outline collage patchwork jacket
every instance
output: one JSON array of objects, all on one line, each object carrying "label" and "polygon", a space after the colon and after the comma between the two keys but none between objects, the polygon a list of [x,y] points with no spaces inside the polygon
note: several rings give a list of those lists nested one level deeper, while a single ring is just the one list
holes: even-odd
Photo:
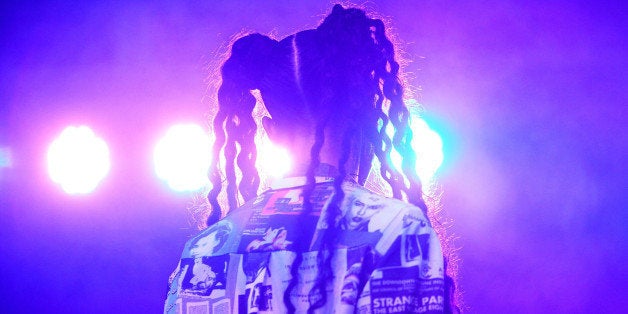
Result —
[{"label": "collage patchwork jacket", "polygon": [[[326,228],[325,212],[334,190],[333,178],[317,177],[317,183],[311,198],[312,212],[308,215],[302,215],[303,205],[302,190],[306,180],[302,177],[283,179],[274,183],[271,189],[229,213],[225,218],[205,229],[186,243],[179,263],[171,277],[164,313],[285,313],[284,293],[291,280],[291,266],[295,256],[295,241],[309,241],[309,250],[305,252],[298,273],[299,283],[289,295],[297,313],[306,312],[312,302],[320,298],[313,287],[321,266],[317,257],[322,235]],[[354,183],[343,182],[345,195],[340,207],[342,212],[336,224],[338,231],[331,264],[334,279],[326,285],[327,300],[319,313],[442,313],[444,308],[444,272],[443,257],[438,237],[423,211],[417,207],[399,200],[378,195]]]}]

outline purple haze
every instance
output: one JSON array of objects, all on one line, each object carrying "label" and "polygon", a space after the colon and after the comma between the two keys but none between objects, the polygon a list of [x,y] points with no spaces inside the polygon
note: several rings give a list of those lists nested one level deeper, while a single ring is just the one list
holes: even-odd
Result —
[{"label": "purple haze", "polygon": [[[138,2],[96,2],[2,3],[1,7],[0,94],[0,146],[11,148],[12,168],[0,168],[0,267],[2,312],[161,312],[167,283],[186,238],[193,233],[185,209],[192,197],[171,193],[154,175],[150,155],[158,136],[172,123],[183,121],[204,123],[209,103],[205,97],[207,79],[233,35],[245,30],[284,36],[315,25],[332,7],[323,1],[282,1],[272,1]],[[421,87],[422,102],[445,136],[447,160],[439,178],[446,191],[441,201],[454,224],[450,231],[456,235],[461,263],[460,284],[469,313],[620,313],[628,310],[627,285],[628,203],[626,199],[626,132],[628,13],[622,1],[591,2],[427,1],[371,1],[369,7],[387,18],[402,43],[412,85]],[[109,143],[113,169],[93,195],[77,198],[64,195],[48,179],[44,165],[46,146],[67,123],[87,123]]]}]

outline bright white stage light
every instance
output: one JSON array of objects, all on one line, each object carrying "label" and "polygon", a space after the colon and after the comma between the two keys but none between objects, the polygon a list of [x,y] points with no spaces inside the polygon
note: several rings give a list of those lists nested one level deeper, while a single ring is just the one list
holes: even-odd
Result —
[{"label": "bright white stage light", "polygon": [[65,192],[71,194],[86,194],[92,192],[101,180],[106,176],[110,169],[109,150],[106,143],[100,138],[96,136],[92,130],[86,126],[69,126],[53,141],[48,150],[47,159],[49,175],[52,180],[60,185]]},{"label": "bright white stage light", "polygon": [[263,138],[258,154],[260,168],[264,170],[265,174],[274,178],[282,178],[292,167],[292,160],[287,150],[281,147],[275,145],[267,138]]},{"label": "bright white stage light", "polygon": [[[412,115],[410,127],[413,133],[413,139],[411,145],[416,154],[416,170],[421,180],[424,184],[428,184],[444,160],[443,147],[443,143],[439,134],[431,129],[425,121],[417,116]],[[391,159],[396,169],[401,169],[401,156],[393,149],[391,153]],[[392,138],[394,131],[393,125],[389,123],[386,129],[386,133]]]},{"label": "bright white stage light", "polygon": [[210,140],[207,134],[200,126],[193,124],[183,124],[172,126],[167,133],[157,144],[154,151],[154,162],[156,174],[163,180],[165,180],[172,189],[178,191],[195,191],[209,184],[207,174],[210,164],[211,155]]}]

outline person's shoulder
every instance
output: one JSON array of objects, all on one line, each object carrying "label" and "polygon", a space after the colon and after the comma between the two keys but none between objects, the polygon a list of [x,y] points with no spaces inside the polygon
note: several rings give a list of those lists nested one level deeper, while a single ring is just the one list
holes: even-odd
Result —
[{"label": "person's shoulder", "polygon": [[401,227],[398,231],[411,224],[417,223],[422,226],[427,226],[431,227],[431,223],[423,210],[415,205],[402,200],[390,197],[373,191],[365,187],[353,182],[348,181],[343,183],[342,187],[345,194],[344,199],[349,202],[354,198],[359,197],[364,194],[377,198],[377,203],[381,204],[381,210],[373,218],[369,226],[369,230],[380,230],[390,226],[391,224],[396,225],[395,228]]},{"label": "person's shoulder", "polygon": [[405,201],[388,196],[384,194],[386,192],[378,192],[370,189],[357,183],[350,181],[345,181],[342,185],[343,192],[345,193],[345,197],[352,195],[359,194],[367,194],[376,197],[386,203],[387,207],[393,207],[401,209],[408,212],[417,211],[423,212],[419,207]]}]

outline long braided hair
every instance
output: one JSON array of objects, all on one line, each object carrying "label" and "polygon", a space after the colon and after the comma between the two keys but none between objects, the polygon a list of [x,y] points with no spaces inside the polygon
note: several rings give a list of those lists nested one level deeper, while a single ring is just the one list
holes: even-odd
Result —
[{"label": "long braided hair", "polygon": [[[411,145],[413,133],[409,127],[410,114],[403,101],[403,89],[399,79],[399,64],[395,58],[394,46],[385,33],[385,26],[381,20],[368,18],[363,10],[335,5],[332,11],[316,29],[299,32],[280,41],[258,34],[244,36],[233,43],[230,56],[221,67],[222,83],[218,91],[219,109],[213,121],[214,141],[212,161],[209,173],[212,188],[208,195],[211,211],[206,223],[212,224],[222,218],[222,210],[218,198],[224,187],[229,210],[238,207],[240,199],[246,201],[256,197],[260,182],[260,176],[255,166],[257,152],[254,140],[257,128],[252,112],[257,102],[251,91],[259,90],[268,111],[277,125],[300,134],[314,134],[315,141],[311,149],[306,184],[303,191],[304,207],[302,215],[309,215],[312,211],[310,199],[315,187],[315,173],[320,163],[320,153],[323,145],[340,145],[340,155],[336,167],[338,172],[334,185],[334,193],[326,211],[327,228],[323,234],[318,258],[319,274],[311,295],[311,305],[308,313],[326,304],[325,286],[333,279],[331,263],[334,251],[333,244],[337,235],[336,222],[341,213],[340,205],[344,196],[341,182],[350,177],[363,186],[369,176],[374,158],[379,161],[381,177],[389,184],[393,197],[405,200],[422,209],[426,215],[428,209],[422,195],[421,183],[415,169],[416,157]],[[284,302],[289,312],[294,312],[295,308],[290,299],[290,293],[298,284],[298,268],[301,264],[308,240],[296,238],[295,245],[296,256],[291,269],[292,279],[284,294]],[[390,155],[393,148],[402,156],[401,172],[392,167]],[[338,143],[325,143],[325,132],[338,132]],[[389,123],[394,127],[394,134],[391,139],[385,131]],[[224,180],[220,164],[220,152],[224,153]],[[451,278],[446,278],[446,290],[454,287]],[[453,300],[449,300],[446,309],[454,311]],[[357,169],[357,173],[347,173],[347,168]],[[453,292],[446,292],[446,299]],[[239,171],[242,179],[237,181]],[[349,162],[355,167],[347,167]]]}]

